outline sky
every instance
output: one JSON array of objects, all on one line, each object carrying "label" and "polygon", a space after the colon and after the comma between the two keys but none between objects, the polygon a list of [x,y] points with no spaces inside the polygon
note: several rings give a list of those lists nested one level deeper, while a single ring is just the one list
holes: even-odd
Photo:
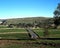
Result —
[{"label": "sky", "polygon": [[57,6],[59,2],[60,4],[60,0],[0,0],[0,19],[4,19],[15,18],[19,18],[32,17],[53,17],[54,16],[53,13]]}]

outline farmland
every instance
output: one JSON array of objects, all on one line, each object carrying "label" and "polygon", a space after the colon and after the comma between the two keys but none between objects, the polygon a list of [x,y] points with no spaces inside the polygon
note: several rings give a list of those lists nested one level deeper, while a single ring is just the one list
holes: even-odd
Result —
[{"label": "farmland", "polygon": [[[60,29],[48,29],[49,33],[49,38],[60,38]],[[43,31],[44,33],[44,29],[34,29],[35,32],[41,37],[42,36],[43,38],[44,34]]]},{"label": "farmland", "polygon": [[[52,40],[48,41],[47,40],[44,41],[44,40],[40,40],[39,42],[41,43],[37,43],[37,41],[34,40],[0,40],[0,42],[1,43],[0,46],[1,48],[23,48],[26,47],[26,48],[59,48],[60,47],[59,45],[60,45],[60,44],[56,44],[55,46],[54,43],[58,42],[58,41],[52,41]],[[48,43],[53,43],[53,45],[48,45]],[[43,42],[46,42],[47,44],[44,43]],[[47,43],[47,42],[49,42]]]},{"label": "farmland", "polygon": [[[53,43],[53,44],[55,43],[58,44],[60,42],[60,40],[42,40],[42,39],[38,39],[38,40],[27,40],[27,39],[30,39],[29,35],[28,35],[28,32],[24,28],[5,28],[6,27],[0,29],[0,32],[1,34],[0,34],[0,39],[5,39],[5,40],[0,40],[1,45],[0,46],[1,48],[23,48],[26,47],[26,48],[31,48],[32,47],[32,48],[45,48],[46,47],[46,48],[58,48],[59,46],[56,45],[56,46],[51,46],[51,45],[44,45],[44,44],[40,44],[41,42],[46,42],[46,43]],[[59,29],[49,29],[49,33],[50,35],[49,35],[50,38],[52,37],[53,38],[55,37],[55,38],[60,38],[60,30]],[[33,29],[40,37],[45,37],[43,36],[44,35],[43,32],[44,32],[44,29],[43,28],[36,28],[36,29]],[[6,40],[6,39],[22,39],[22,40]],[[6,33],[4,34],[4,33]],[[26,39],[24,40],[24,39]],[[6,42],[4,43],[4,42]],[[5,44],[3,45],[3,44]],[[24,45],[24,46],[23,46]]]},{"label": "farmland", "polygon": [[[60,40],[50,40],[36,39],[31,39],[28,33],[25,28],[19,28],[21,27],[17,28],[15,27],[11,28],[7,27],[9,26],[4,25],[0,25],[0,41],[1,45],[0,43],[0,48],[59,48],[60,46],[59,47],[60,43]],[[23,18],[25,19],[21,18],[23,19],[8,19],[7,22],[8,25],[14,22],[14,24],[21,23],[25,23],[23,22],[28,23],[33,23],[36,19],[36,21],[39,20],[43,20],[44,19],[44,20],[49,18],[41,18],[42,19],[38,18],[37,19],[35,18],[30,19],[32,18]],[[50,38],[60,38],[60,29],[55,29],[49,28],[48,30],[49,36],[46,37]],[[40,38],[45,38],[44,33],[44,28],[33,28],[35,27],[31,28]],[[15,23],[15,21],[16,21],[16,22]]]},{"label": "farmland", "polygon": [[[0,30],[0,37],[7,36],[5,37],[11,36],[11,37],[15,35],[18,35],[19,36],[23,34],[24,36],[24,34],[28,34],[28,33],[24,28],[20,29],[22,28],[10,28],[12,29],[8,28],[3,29],[5,28],[1,29]],[[58,29],[48,29],[49,31],[49,37],[52,38],[60,38],[60,30]],[[44,32],[43,34],[44,30],[45,29],[40,28],[42,29],[38,28],[40,29],[33,29],[40,37],[44,37]],[[7,34],[4,34],[5,33]]]}]

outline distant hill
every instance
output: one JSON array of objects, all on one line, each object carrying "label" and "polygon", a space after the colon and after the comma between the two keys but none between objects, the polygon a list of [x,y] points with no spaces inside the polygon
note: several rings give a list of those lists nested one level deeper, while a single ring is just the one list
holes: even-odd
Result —
[{"label": "distant hill", "polygon": [[40,22],[41,21],[48,19],[49,19],[51,18],[41,17],[30,17],[28,18],[17,18],[11,19],[7,19],[7,24],[13,24],[24,23],[32,23],[36,21]]}]

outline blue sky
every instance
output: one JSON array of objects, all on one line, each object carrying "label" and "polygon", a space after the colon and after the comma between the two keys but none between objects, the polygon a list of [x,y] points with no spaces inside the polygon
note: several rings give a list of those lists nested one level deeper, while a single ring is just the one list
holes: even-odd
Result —
[{"label": "blue sky", "polygon": [[56,8],[58,3],[60,3],[60,0],[0,0],[0,19],[13,18],[17,18],[30,17],[53,17],[53,13]]}]

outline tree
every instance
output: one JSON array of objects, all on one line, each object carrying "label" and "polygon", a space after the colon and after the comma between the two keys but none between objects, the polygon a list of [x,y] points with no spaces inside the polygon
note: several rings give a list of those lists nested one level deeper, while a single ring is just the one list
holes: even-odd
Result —
[{"label": "tree", "polygon": [[55,28],[57,28],[57,27],[60,23],[60,3],[58,3],[58,5],[55,11],[54,12],[54,20]]}]

